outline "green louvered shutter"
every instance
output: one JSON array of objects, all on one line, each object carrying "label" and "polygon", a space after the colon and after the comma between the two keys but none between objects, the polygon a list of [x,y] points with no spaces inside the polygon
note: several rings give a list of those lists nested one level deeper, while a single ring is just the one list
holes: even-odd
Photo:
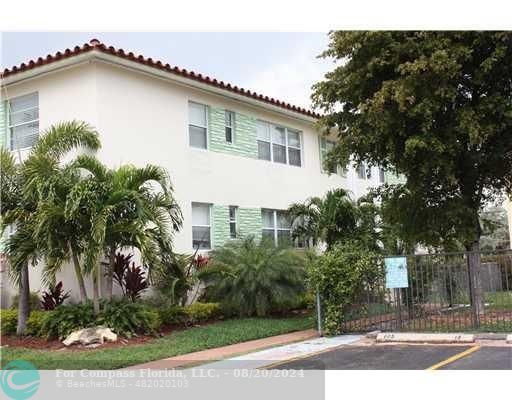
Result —
[{"label": "green louvered shutter", "polygon": [[0,100],[0,147],[7,146],[7,102],[2,100]]}]

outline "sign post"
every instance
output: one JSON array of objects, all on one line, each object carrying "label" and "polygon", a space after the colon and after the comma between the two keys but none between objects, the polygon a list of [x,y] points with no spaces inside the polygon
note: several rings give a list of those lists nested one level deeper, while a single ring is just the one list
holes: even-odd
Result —
[{"label": "sign post", "polygon": [[396,319],[398,323],[398,329],[401,329],[403,325],[402,321],[401,302],[401,288],[408,288],[407,260],[405,256],[398,256],[396,257],[385,257],[386,281],[386,288],[390,289],[394,289],[394,295],[396,306],[395,310],[396,314]]}]

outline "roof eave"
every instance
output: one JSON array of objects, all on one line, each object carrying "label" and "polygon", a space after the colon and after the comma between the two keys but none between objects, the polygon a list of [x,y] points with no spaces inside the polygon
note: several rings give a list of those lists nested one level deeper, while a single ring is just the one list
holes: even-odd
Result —
[{"label": "roof eave", "polygon": [[100,61],[104,62],[172,82],[180,85],[189,87],[230,99],[240,102],[244,104],[276,113],[298,120],[309,123],[315,123],[317,118],[267,102],[263,100],[255,98],[242,94],[230,91],[225,89],[165,70],[158,69],[138,62],[123,58],[95,49],[90,50],[70,57],[66,57],[40,66],[15,73],[2,78],[0,82],[2,87],[8,86],[39,77],[46,74],[55,73],[87,62]]}]

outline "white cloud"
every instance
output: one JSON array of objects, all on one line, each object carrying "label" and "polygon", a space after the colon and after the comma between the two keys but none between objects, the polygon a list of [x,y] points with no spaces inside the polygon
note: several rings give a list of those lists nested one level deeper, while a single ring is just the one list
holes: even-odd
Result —
[{"label": "white cloud", "polygon": [[311,86],[315,83],[321,80],[326,72],[333,68],[333,63],[329,60],[316,58],[327,47],[327,39],[325,43],[315,43],[301,42],[296,48],[290,49],[289,54],[285,62],[281,61],[275,64],[269,66],[247,80],[243,87],[254,90],[258,93],[310,109],[311,107]]}]

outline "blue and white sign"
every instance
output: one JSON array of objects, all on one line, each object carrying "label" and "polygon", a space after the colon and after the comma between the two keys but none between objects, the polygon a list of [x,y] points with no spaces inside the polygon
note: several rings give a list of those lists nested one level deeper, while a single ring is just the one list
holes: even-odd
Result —
[{"label": "blue and white sign", "polygon": [[407,261],[406,257],[389,257],[385,258],[386,278],[386,288],[404,288],[408,287]]}]

